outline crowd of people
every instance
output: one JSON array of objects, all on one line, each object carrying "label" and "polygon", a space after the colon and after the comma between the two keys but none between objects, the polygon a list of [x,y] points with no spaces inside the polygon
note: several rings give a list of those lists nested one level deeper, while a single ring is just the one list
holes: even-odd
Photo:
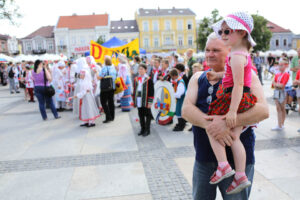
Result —
[{"label": "crowd of people", "polygon": [[[35,102],[35,96],[39,104],[39,108],[43,121],[48,119],[46,109],[50,108],[55,119],[60,119],[59,112],[73,111],[74,116],[82,121],[81,127],[96,127],[95,122],[102,112],[106,116],[102,123],[113,123],[115,117],[115,110],[117,106],[124,112],[130,112],[133,108],[137,108],[140,126],[139,136],[148,136],[151,132],[151,121],[153,117],[151,111],[155,93],[155,84],[159,81],[167,81],[173,86],[176,103],[176,112],[177,124],[173,127],[174,132],[183,131],[188,121],[194,126],[188,130],[193,131],[196,156],[193,179],[193,199],[210,199],[216,197],[216,187],[219,187],[224,199],[248,199],[250,194],[254,171],[254,154],[255,136],[253,128],[261,121],[268,117],[268,107],[264,96],[262,73],[269,73],[272,78],[273,98],[276,103],[278,123],[272,130],[277,131],[283,131],[287,108],[291,109],[293,101],[300,103],[300,48],[296,57],[290,59],[285,53],[278,59],[269,54],[264,72],[264,59],[260,57],[258,52],[250,54],[255,42],[251,36],[254,24],[252,17],[246,13],[240,12],[229,15],[213,25],[214,32],[208,38],[205,50],[205,60],[198,60],[193,57],[193,49],[188,49],[185,54],[175,54],[165,57],[154,55],[150,58],[135,56],[132,61],[122,54],[118,54],[117,65],[114,65],[110,56],[105,56],[104,63],[96,63],[92,56],[82,57],[75,60],[49,62],[39,60],[28,62],[1,64],[0,69],[0,83],[5,87],[8,83],[11,96],[24,88],[24,99],[31,103]],[[173,124],[173,120],[167,124]]]}]

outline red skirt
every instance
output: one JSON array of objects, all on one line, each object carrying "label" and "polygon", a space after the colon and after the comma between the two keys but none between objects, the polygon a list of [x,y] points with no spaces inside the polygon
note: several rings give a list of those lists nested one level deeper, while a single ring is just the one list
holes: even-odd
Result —
[{"label": "red skirt", "polygon": [[[225,93],[223,89],[222,85],[220,85],[216,95],[217,97],[217,99],[210,104],[209,108],[208,115],[226,115],[229,110],[230,105],[231,101],[231,97],[232,93],[231,92]],[[252,94],[248,92],[244,92],[238,109],[238,113],[242,113],[248,110],[254,106],[257,101],[257,97]]]}]

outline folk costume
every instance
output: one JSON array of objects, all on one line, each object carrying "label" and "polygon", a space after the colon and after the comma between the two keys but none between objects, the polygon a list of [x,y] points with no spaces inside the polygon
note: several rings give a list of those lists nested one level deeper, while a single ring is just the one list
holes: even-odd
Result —
[{"label": "folk costume", "polygon": [[118,76],[122,78],[126,86],[126,89],[125,89],[121,98],[121,107],[123,112],[127,112],[131,110],[132,104],[131,106],[132,101],[131,90],[132,90],[131,85],[131,80],[129,75],[130,75],[128,68],[128,63],[127,65],[125,56],[119,55],[119,59],[122,63],[119,64],[118,69],[119,67]]},{"label": "folk costume", "polygon": [[183,131],[184,127],[185,129],[186,121],[182,118],[181,113],[181,111],[185,96],[186,90],[186,86],[184,81],[182,77],[180,77],[175,80],[173,80],[171,81],[175,92],[176,104],[176,114],[178,121],[178,122],[175,126],[173,130],[174,131]]},{"label": "folk costume", "polygon": [[89,126],[95,126],[95,121],[99,116],[100,118],[99,110],[97,107],[93,93],[93,88],[90,73],[91,72],[87,69],[82,69],[79,74],[83,74],[85,75],[83,79],[80,78],[78,81],[78,92],[74,95],[76,95],[79,101],[79,119],[84,122],[89,123],[84,125]]},{"label": "folk costume", "polygon": [[146,136],[150,134],[150,126],[152,117],[151,110],[148,106],[148,105],[153,103],[154,95],[154,86],[152,81],[153,80],[148,77],[148,75],[144,75],[143,77],[139,76],[135,78],[134,83],[134,90],[133,95],[134,107],[138,107],[138,112],[141,129],[141,132],[138,134],[141,135]]}]

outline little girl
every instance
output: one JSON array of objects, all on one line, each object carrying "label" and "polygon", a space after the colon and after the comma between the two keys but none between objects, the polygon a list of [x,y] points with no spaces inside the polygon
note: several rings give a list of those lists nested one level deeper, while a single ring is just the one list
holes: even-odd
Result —
[{"label": "little girl", "polygon": [[77,84],[78,84],[78,90],[74,97],[70,97],[69,100],[73,98],[78,98],[79,100],[79,119],[86,123],[79,125],[82,126],[91,127],[95,126],[95,121],[99,116],[100,118],[99,110],[97,107],[93,93],[93,88],[90,71],[87,69],[82,69],[79,76],[80,78]]},{"label": "little girl", "polygon": [[29,103],[30,102],[35,102],[34,99],[34,92],[33,94],[34,88],[34,83],[31,69],[29,65],[26,65],[26,72],[25,83],[26,89],[30,97]]},{"label": "little girl", "polygon": [[274,87],[274,93],[273,98],[274,98],[277,110],[278,125],[270,130],[275,131],[282,131],[284,128],[284,124],[286,116],[286,112],[285,108],[286,102],[286,94],[285,87],[287,84],[289,80],[290,76],[288,72],[286,72],[287,67],[288,69],[289,62],[288,58],[283,58],[279,63],[279,72],[276,74],[274,79],[272,83],[272,87]]},{"label": "little girl", "polygon": [[237,113],[245,112],[255,105],[257,100],[255,96],[250,93],[252,69],[251,58],[249,54],[249,49],[256,45],[250,34],[253,29],[253,20],[251,16],[243,12],[238,12],[227,16],[224,20],[222,20],[213,25],[213,29],[221,38],[224,42],[226,46],[230,47],[231,51],[226,61],[225,74],[222,83],[219,87],[217,94],[217,99],[210,104],[208,115],[225,115],[226,123],[229,128],[231,128],[236,137],[231,147],[234,158],[236,172],[232,169],[227,160],[225,148],[215,140],[212,136],[208,135],[211,145],[218,162],[218,167],[216,171],[212,176],[210,182],[212,184],[216,184],[220,182],[224,179],[235,175],[232,183],[227,190],[227,194],[233,194],[238,193],[251,184],[245,173],[246,155],[244,147],[239,138],[242,132],[242,127],[236,127],[236,123]]}]

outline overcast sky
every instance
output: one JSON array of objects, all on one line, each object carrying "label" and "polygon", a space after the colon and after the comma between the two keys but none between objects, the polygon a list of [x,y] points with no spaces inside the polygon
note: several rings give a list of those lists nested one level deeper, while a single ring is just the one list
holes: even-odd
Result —
[{"label": "overcast sky", "polygon": [[220,11],[220,15],[223,16],[235,11],[246,11],[251,14],[258,13],[273,22],[283,27],[291,30],[296,34],[300,34],[300,0],[269,1],[259,0],[244,1],[238,0],[213,0],[209,1],[191,0],[111,0],[85,0],[81,1],[71,0],[15,0],[20,8],[20,13],[24,16],[18,20],[19,26],[17,27],[9,24],[9,22],[2,20],[0,22],[0,34],[7,34],[21,38],[26,36],[42,26],[52,25],[56,25],[59,16],[67,16],[75,13],[79,15],[85,15],[94,13],[99,14],[108,13],[111,20],[118,20],[122,17],[124,19],[134,19],[134,13],[139,8],[172,8],[173,6],[176,8],[189,8],[196,13],[196,20],[201,19],[206,16],[210,16],[211,11],[216,8]]}]

